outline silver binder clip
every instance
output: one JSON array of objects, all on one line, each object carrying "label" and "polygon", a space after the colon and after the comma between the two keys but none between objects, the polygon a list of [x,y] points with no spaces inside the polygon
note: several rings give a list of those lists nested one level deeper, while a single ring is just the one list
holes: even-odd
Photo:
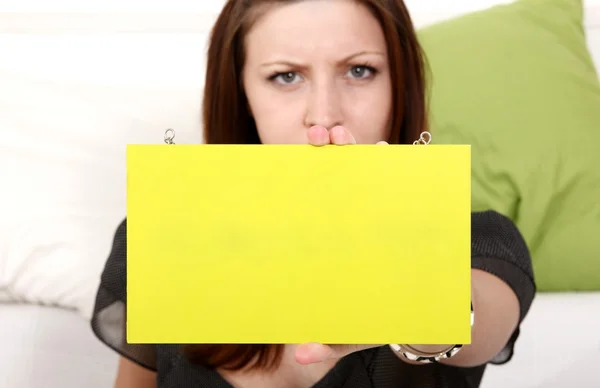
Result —
[{"label": "silver binder clip", "polygon": [[170,128],[166,130],[164,136],[164,141],[165,143],[170,145],[174,144],[175,132],[173,129]]},{"label": "silver binder clip", "polygon": [[430,132],[424,131],[426,132],[422,132],[419,139],[413,142],[413,145],[417,145],[421,144],[423,145],[427,145],[431,142],[432,136]]}]

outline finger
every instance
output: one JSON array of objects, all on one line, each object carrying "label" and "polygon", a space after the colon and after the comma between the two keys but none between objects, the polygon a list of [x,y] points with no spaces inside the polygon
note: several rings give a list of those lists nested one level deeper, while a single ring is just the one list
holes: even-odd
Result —
[{"label": "finger", "polygon": [[341,126],[334,126],[329,132],[330,140],[331,144],[341,145],[356,144],[356,141],[352,135],[345,127]]},{"label": "finger", "polygon": [[326,345],[315,343],[306,343],[298,346],[295,353],[295,357],[297,362],[304,365],[307,364],[322,362],[328,360],[341,358],[352,353],[381,346],[382,345]]},{"label": "finger", "polygon": [[377,145],[389,145],[389,143],[385,141],[380,141],[375,144]]},{"label": "finger", "polygon": [[304,365],[315,363],[322,362],[329,359],[335,358],[335,354],[334,349],[330,346],[320,344],[316,343],[305,343],[307,344],[302,344],[297,347],[295,353],[295,358],[298,363]]},{"label": "finger", "polygon": [[322,146],[330,143],[330,138],[327,129],[321,126],[315,125],[310,128],[307,133],[309,144],[316,146]]}]

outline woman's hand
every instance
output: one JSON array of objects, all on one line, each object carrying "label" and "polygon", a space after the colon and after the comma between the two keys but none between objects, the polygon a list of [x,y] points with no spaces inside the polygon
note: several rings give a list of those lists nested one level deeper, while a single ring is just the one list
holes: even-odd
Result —
[{"label": "woman's hand", "polygon": [[[328,131],[327,129],[321,126],[315,125],[309,129],[307,135],[309,144],[316,146],[321,146],[330,144],[341,145],[347,145],[356,144],[356,141],[352,134],[343,126],[337,126]],[[378,141],[377,145],[387,145],[388,143],[384,141]]]},{"label": "woman's hand", "polygon": [[340,359],[352,353],[368,349],[383,346],[381,345],[326,345],[315,343],[307,343],[305,344],[298,345],[295,351],[295,358],[298,363],[304,365]]},{"label": "woman's hand", "polygon": [[[303,364],[309,364],[339,359],[352,353],[371,348],[382,346],[383,345],[326,345],[315,343],[300,344],[295,351],[295,358],[298,363]],[[321,146],[330,144],[341,145],[347,145],[356,144],[356,140],[348,130],[342,126],[337,126],[328,131],[323,126],[312,126],[307,133],[309,144],[316,146]],[[385,145],[389,143],[384,141],[376,143]]]}]

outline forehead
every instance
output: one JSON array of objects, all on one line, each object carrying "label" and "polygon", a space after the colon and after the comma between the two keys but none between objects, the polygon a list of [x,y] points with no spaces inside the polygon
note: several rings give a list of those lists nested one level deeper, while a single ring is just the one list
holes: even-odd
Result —
[{"label": "forehead", "polygon": [[347,0],[304,0],[286,4],[276,4],[264,9],[246,36],[247,60],[252,61],[269,55],[312,56],[330,56],[336,54],[352,54],[358,50],[376,50],[385,51],[385,39],[380,24],[367,7],[357,1]]}]

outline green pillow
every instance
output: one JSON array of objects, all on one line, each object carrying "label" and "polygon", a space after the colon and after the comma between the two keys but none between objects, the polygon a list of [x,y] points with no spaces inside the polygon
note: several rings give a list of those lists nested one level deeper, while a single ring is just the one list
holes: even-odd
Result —
[{"label": "green pillow", "polygon": [[511,218],[523,234],[531,251],[538,291],[600,290],[600,88],[597,74],[586,45],[583,24],[583,6],[581,0],[520,0],[515,3],[499,6],[428,27],[420,31],[420,38],[430,65],[430,112],[433,143],[472,144],[472,205],[474,211],[493,209]]}]

